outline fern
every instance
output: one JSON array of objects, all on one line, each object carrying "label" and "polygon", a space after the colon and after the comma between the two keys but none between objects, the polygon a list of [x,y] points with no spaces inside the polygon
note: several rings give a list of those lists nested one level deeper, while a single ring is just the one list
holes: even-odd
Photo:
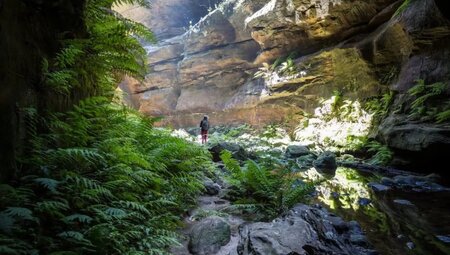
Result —
[{"label": "fern", "polygon": [[233,177],[238,180],[242,178],[242,171],[240,167],[239,162],[232,157],[232,153],[231,152],[227,150],[223,150],[220,155],[220,157],[223,162],[228,170],[231,171]]},{"label": "fern", "polygon": [[52,192],[56,193],[57,192],[57,188],[60,183],[60,182],[54,179],[48,178],[38,178],[34,179],[35,182],[51,191]]},{"label": "fern", "polygon": [[[436,117],[437,122],[440,123],[450,120],[450,106],[448,106],[446,110],[437,114]],[[450,105],[450,104],[447,104],[449,105]]]},{"label": "fern", "polygon": [[63,220],[66,222],[74,222],[85,223],[89,223],[94,219],[89,216],[81,214],[71,214],[73,215],[66,216]]},{"label": "fern", "polygon": [[[241,198],[234,201],[233,206],[226,208],[227,213],[240,210],[249,213],[256,213],[260,215],[261,219],[266,220],[270,219],[288,210],[295,204],[305,200],[306,196],[311,193],[314,187],[311,183],[300,186],[293,186],[294,179],[290,176],[289,169],[272,163],[271,161],[267,165],[263,165],[251,160],[246,161],[245,166],[241,168],[234,159],[231,158],[231,153],[225,151],[221,156],[222,160],[228,169],[233,169],[230,182],[240,187],[245,191],[241,194]],[[268,171],[268,167],[275,168],[279,168],[272,171]],[[248,200],[246,197],[252,197]]]},{"label": "fern", "polygon": [[448,88],[448,84],[441,82],[433,83],[435,84],[426,85],[424,80],[418,80],[415,86],[408,90],[408,94],[412,97],[416,97],[415,98],[411,105],[410,110],[410,118],[420,118],[426,116],[430,117],[435,120],[439,123],[443,122],[448,119],[446,111],[449,109],[448,104],[446,105],[439,102],[445,99],[445,94]]},{"label": "fern", "polygon": [[105,213],[110,216],[117,218],[122,218],[126,216],[127,214],[124,210],[117,208],[110,208],[112,207],[105,209]]},{"label": "fern", "polygon": [[11,217],[26,220],[34,220],[33,213],[30,209],[21,207],[8,207],[7,209],[2,212],[2,213]]},{"label": "fern", "polygon": [[379,165],[387,165],[391,161],[393,156],[393,152],[386,146],[381,144],[380,143],[375,141],[371,141],[365,146],[369,149],[367,151],[372,153],[374,154],[372,158],[368,161],[372,164]]}]

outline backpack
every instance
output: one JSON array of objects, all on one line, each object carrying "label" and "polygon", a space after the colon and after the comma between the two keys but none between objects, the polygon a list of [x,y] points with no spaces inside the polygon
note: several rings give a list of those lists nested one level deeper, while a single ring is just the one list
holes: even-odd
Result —
[{"label": "backpack", "polygon": [[202,130],[208,130],[209,128],[209,124],[207,120],[203,120],[201,121],[201,125],[200,125]]}]

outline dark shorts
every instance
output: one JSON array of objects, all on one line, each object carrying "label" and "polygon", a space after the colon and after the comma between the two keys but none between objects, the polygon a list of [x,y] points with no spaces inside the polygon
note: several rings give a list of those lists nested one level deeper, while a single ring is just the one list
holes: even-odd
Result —
[{"label": "dark shorts", "polygon": [[202,135],[207,135],[208,134],[208,130],[201,130],[201,135],[204,136]]}]

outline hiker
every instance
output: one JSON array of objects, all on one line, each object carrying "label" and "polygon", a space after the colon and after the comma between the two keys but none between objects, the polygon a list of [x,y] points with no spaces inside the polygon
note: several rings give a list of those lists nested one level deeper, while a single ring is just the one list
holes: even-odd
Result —
[{"label": "hiker", "polygon": [[208,143],[207,142],[207,138],[209,126],[208,117],[209,116],[205,115],[200,123],[201,133],[202,144]]}]

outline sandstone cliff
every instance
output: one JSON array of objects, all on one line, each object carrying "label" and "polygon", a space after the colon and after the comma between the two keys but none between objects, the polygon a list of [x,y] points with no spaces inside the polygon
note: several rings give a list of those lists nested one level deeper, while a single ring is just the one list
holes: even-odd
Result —
[{"label": "sandstone cliff", "polygon": [[[395,97],[388,110],[389,115],[379,122],[380,128],[374,128],[374,135],[401,154],[411,157],[410,152],[420,152],[430,155],[441,155],[450,149],[450,127],[444,123],[437,124],[429,118],[410,118],[412,99],[408,92],[421,78],[427,85],[439,82],[449,85],[450,69],[450,43],[449,12],[444,8],[445,0],[372,0],[366,1],[344,0],[227,0],[214,5],[214,9],[204,16],[184,33],[180,33],[178,19],[174,17],[167,19],[167,12],[160,11],[161,1],[155,1],[156,8],[147,12],[152,13],[152,21],[147,23],[158,34],[164,35],[157,45],[148,46],[148,63],[150,71],[143,82],[127,79],[120,86],[129,93],[129,99],[140,111],[153,116],[166,116],[164,122],[176,126],[195,126],[201,114],[210,114],[215,124],[247,123],[261,125],[273,122],[286,122],[297,123],[303,114],[312,113],[320,103],[338,91],[342,97],[363,102],[390,90],[395,92]],[[183,1],[168,1],[172,4],[168,10],[186,9]],[[448,93],[436,101],[439,106],[448,102]],[[191,3],[190,9],[202,8]]]}]

